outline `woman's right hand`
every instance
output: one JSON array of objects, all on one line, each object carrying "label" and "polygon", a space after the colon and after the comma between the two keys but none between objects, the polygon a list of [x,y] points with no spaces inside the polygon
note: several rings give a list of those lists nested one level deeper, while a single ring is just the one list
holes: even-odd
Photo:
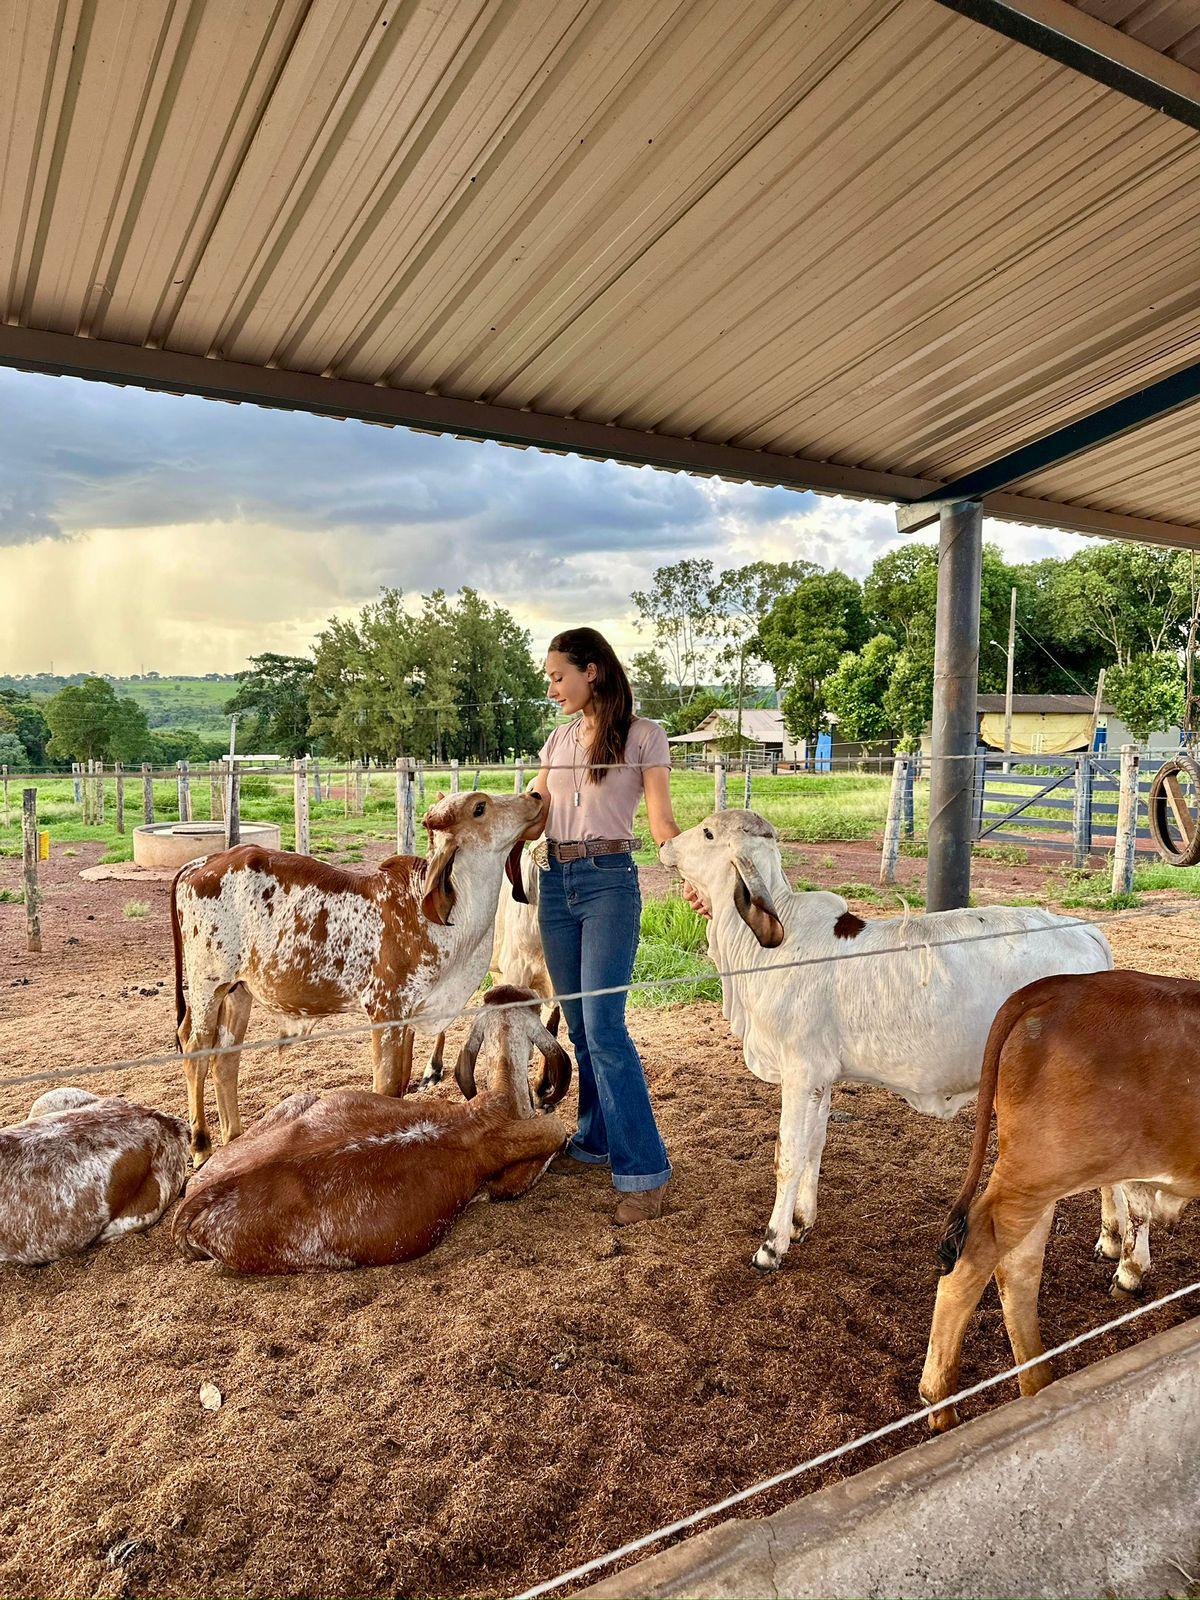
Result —
[{"label": "woman's right hand", "polygon": [[687,882],[683,880],[682,887],[683,898],[693,909],[706,919],[711,919],[711,910],[695,889]]}]

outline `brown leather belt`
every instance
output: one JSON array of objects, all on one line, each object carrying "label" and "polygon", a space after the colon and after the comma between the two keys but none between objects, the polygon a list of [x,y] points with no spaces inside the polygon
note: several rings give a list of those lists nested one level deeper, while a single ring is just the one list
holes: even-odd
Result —
[{"label": "brown leather belt", "polygon": [[641,840],[635,839],[611,840],[590,839],[579,841],[539,841],[531,853],[541,868],[546,871],[551,858],[561,863],[603,855],[622,853],[630,854],[641,847]]}]

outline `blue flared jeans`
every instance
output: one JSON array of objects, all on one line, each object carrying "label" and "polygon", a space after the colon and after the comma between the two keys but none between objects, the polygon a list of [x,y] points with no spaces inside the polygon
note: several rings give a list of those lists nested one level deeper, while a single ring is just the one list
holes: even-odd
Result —
[{"label": "blue flared jeans", "polygon": [[[668,1180],[671,1170],[650,1102],[642,1065],[625,1023],[626,992],[622,991],[562,1002],[578,1069],[579,1101],[578,1128],[569,1145],[568,1154],[583,1162],[611,1166],[614,1188],[628,1193],[656,1188]],[[602,989],[630,982],[639,938],[641,898],[636,867],[629,854],[615,854],[564,862],[552,861],[540,878],[539,922],[547,967],[556,994]]]}]

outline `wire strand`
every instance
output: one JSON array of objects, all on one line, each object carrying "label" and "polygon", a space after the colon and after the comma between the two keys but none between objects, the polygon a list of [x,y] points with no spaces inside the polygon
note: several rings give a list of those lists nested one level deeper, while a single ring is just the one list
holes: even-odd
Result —
[{"label": "wire strand", "polygon": [[[181,1061],[242,1054],[263,1049],[300,1046],[368,1036],[382,1031],[414,1027],[426,1034],[483,1012],[483,1004],[440,1013],[423,1014],[419,1008],[401,1017],[320,1032],[277,1035],[267,1038],[185,1052],[177,1050],[127,1059],[0,1078],[0,1089],[33,1083],[60,1082],[69,1078],[128,1071]],[[933,940],[817,956],[716,971],[702,977],[726,980],[841,962],[919,953],[1011,938],[1061,932],[1064,925],[1078,928],[1107,926],[1117,922],[1188,913],[1200,913],[1200,900],[1132,909],[1090,919],[1070,918],[1041,927],[999,930],[954,939]],[[615,985],[557,994],[539,999],[539,1004],[552,1005],[574,1000],[629,992],[638,988],[697,984],[702,979],[694,976],[641,979]],[[530,1001],[514,1001],[488,1006],[490,1013],[530,1005]]]}]

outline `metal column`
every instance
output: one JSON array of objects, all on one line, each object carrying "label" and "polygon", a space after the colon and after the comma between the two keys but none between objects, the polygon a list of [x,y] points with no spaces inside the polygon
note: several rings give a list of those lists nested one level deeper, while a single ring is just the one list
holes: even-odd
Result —
[{"label": "metal column", "polygon": [[977,739],[977,698],[982,546],[982,510],[980,501],[961,501],[941,509],[932,730],[932,759],[926,904],[930,912],[967,906],[970,887],[973,760]]}]

